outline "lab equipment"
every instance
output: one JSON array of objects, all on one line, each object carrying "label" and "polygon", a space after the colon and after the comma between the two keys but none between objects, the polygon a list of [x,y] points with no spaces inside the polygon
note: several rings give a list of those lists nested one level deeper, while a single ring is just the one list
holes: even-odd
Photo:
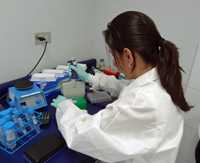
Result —
[{"label": "lab equipment", "polygon": [[0,143],[4,142],[3,141],[3,134],[4,136],[3,131],[3,126],[7,121],[7,119],[5,118],[1,118],[0,121]]},{"label": "lab equipment", "polygon": [[4,132],[3,129],[3,125],[9,121],[11,120],[10,115],[5,115],[4,117],[0,118],[0,143],[3,143],[4,140],[3,139]]},{"label": "lab equipment", "polygon": [[16,144],[16,137],[15,128],[15,124],[13,122],[9,121],[3,125],[3,134],[4,140],[3,144],[9,149],[11,149],[11,150],[15,148]]},{"label": "lab equipment", "polygon": [[10,108],[0,111],[0,142],[4,141],[3,140],[3,126],[6,122],[11,120],[11,113],[12,109]]},{"label": "lab equipment", "polygon": [[81,80],[86,82],[90,82],[91,79],[89,78],[91,78],[89,73],[88,73],[83,69],[85,68],[83,68],[79,65],[75,66],[71,65],[71,69],[75,71],[80,79]]},{"label": "lab equipment", "polygon": [[22,118],[22,113],[18,110],[15,108],[13,108],[12,115],[12,119],[16,126],[19,130],[21,132],[24,134],[28,133],[27,132],[25,125],[25,123]]},{"label": "lab equipment", "polygon": [[[0,149],[10,154],[14,153],[15,152],[34,137],[40,132],[39,128],[40,122],[37,120],[41,118],[41,113],[38,112],[33,109],[31,109],[32,111],[30,112],[30,109],[28,108],[22,111],[21,109],[13,108],[14,107],[6,109],[0,112],[1,115],[5,115],[2,117],[0,117]],[[27,118],[27,112],[31,113],[28,118]],[[31,118],[29,122],[29,118]]]},{"label": "lab equipment", "polygon": [[[34,125],[26,120],[25,113],[29,108],[33,109],[35,117],[36,118],[40,116],[40,113],[37,113],[36,110],[43,107],[47,106],[47,103],[42,90],[34,84],[32,82],[24,80],[20,81],[16,82],[15,86],[8,88],[8,92],[9,96],[8,103],[11,107],[4,110],[0,111],[0,120],[7,118],[6,122],[10,121],[9,122],[9,123],[2,124],[1,123],[0,128],[3,128],[3,138],[0,144],[0,149],[10,154],[14,153],[16,151],[29,141],[31,139],[38,134],[38,130],[35,128],[33,128]],[[35,120],[33,116],[33,120]]]},{"label": "lab equipment", "polygon": [[102,57],[99,61],[98,69],[99,68],[101,70],[105,68],[105,62],[103,58]]},{"label": "lab equipment", "polygon": [[40,128],[46,128],[50,125],[51,121],[51,116],[50,112],[46,111],[44,111],[44,113],[43,111],[39,120],[41,124],[40,123]]},{"label": "lab equipment", "polygon": [[93,104],[101,103],[106,102],[110,102],[112,101],[112,97],[105,91],[95,91],[91,92],[88,92],[86,96],[87,96],[88,101]]},{"label": "lab equipment", "polygon": [[[60,82],[64,81],[63,80],[67,81],[65,80],[70,80],[72,75],[72,70],[68,67],[70,66],[61,65],[57,67],[62,69],[53,69],[52,71],[48,69],[44,70],[45,71],[51,71],[48,73],[45,72],[44,74],[46,74],[51,77],[53,74],[53,79],[51,80],[52,79],[46,80],[44,77],[44,81],[41,77],[41,81],[39,77],[38,79],[33,77],[32,76],[32,80],[34,80],[34,82],[38,87],[42,89],[45,95],[46,96],[47,96],[53,92],[58,91],[60,91]],[[60,71],[62,74],[61,76],[59,73]],[[55,74],[58,73],[57,75]],[[67,69],[64,69],[65,68]]]},{"label": "lab equipment", "polygon": [[84,110],[87,108],[87,99],[86,101],[85,97],[79,96],[81,97],[71,97],[71,98],[73,102],[79,109]]},{"label": "lab equipment", "polygon": [[45,82],[56,81],[56,75],[55,74],[45,73],[34,73],[31,77],[31,81],[44,81]]},{"label": "lab equipment", "polygon": [[62,137],[57,135],[58,134],[50,134],[43,137],[38,141],[27,148],[25,152],[25,156],[32,162],[39,163],[43,162],[53,155],[54,154],[60,149],[65,146],[65,142],[63,138]]},{"label": "lab equipment", "polygon": [[40,125],[34,113],[34,110],[32,108],[28,108],[25,112],[25,116],[27,121],[34,130],[35,128],[35,130],[38,134],[40,131]]},{"label": "lab equipment", "polygon": [[69,78],[70,80],[72,75],[72,69],[71,71],[70,65],[59,65],[55,68],[58,70],[63,70],[65,72],[65,76]]},{"label": "lab equipment", "polygon": [[81,82],[82,81],[72,80],[64,80],[62,81],[61,81],[60,85],[61,93],[66,97],[76,97],[85,96],[85,83]]},{"label": "lab equipment", "polygon": [[47,104],[43,91],[37,85],[33,83],[32,86],[28,87],[29,88],[23,87],[25,88],[19,88],[15,86],[16,87],[11,87],[8,89],[9,95],[9,100],[8,102],[10,106],[15,107],[18,109],[24,109],[28,108],[39,109],[47,106]]},{"label": "lab equipment", "polygon": [[41,73],[53,74],[57,77],[56,78],[60,77],[64,77],[65,75],[65,70],[57,69],[45,69],[41,71],[43,72]]},{"label": "lab equipment", "polygon": [[35,115],[33,114],[32,116],[32,120],[33,126],[37,133],[38,132],[39,134],[40,130],[40,126],[38,121]]},{"label": "lab equipment", "polygon": [[57,65],[56,69],[59,70],[64,70],[65,71],[69,69],[69,65]]},{"label": "lab equipment", "polygon": [[67,64],[70,65],[76,66],[78,62],[77,61],[76,59],[72,58],[72,59],[67,61]]}]

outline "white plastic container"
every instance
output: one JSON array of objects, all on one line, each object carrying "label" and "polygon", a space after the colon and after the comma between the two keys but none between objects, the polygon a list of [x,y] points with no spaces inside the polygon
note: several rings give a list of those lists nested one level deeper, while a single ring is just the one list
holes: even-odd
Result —
[{"label": "white plastic container", "polygon": [[41,73],[53,74],[57,77],[64,77],[65,73],[65,70],[57,69],[45,69],[41,71],[43,72]]},{"label": "white plastic container", "polygon": [[49,73],[34,73],[31,77],[31,81],[44,81],[45,82],[56,81],[56,75],[52,73],[53,74]]}]

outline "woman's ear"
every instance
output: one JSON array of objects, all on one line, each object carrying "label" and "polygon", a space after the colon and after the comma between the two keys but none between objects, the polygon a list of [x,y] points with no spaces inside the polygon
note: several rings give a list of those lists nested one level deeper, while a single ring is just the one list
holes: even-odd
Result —
[{"label": "woman's ear", "polygon": [[131,68],[131,66],[132,68],[134,64],[135,66],[135,60],[133,55],[134,55],[130,49],[126,48],[124,48],[123,51],[123,55],[122,56],[125,64],[126,62],[127,66]]}]

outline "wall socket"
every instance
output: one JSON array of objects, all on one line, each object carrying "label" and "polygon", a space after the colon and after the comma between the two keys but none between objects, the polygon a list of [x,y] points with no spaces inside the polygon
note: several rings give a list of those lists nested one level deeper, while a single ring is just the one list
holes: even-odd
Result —
[{"label": "wall socket", "polygon": [[[45,44],[46,40],[48,43],[51,43],[51,32],[37,32],[39,33],[34,33],[35,45],[38,45]],[[40,41],[38,38],[38,37],[42,37],[46,39],[44,41]]]}]

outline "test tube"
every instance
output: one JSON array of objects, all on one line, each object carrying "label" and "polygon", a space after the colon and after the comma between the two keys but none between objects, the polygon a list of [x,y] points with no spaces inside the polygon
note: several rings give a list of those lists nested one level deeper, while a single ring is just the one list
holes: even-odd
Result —
[{"label": "test tube", "polygon": [[26,114],[25,114],[27,121],[31,124],[32,128],[36,130],[37,134],[38,133],[40,132],[40,128],[39,123],[34,113],[34,110],[30,108],[26,110]]},{"label": "test tube", "polygon": [[19,111],[16,109],[15,108],[12,112],[12,119],[16,126],[20,131],[22,131],[23,134],[26,134],[27,132],[26,127],[25,129],[25,125],[22,118],[19,116],[21,115],[20,111]]},{"label": "test tube", "polygon": [[8,149],[12,149],[11,150],[15,148],[16,146],[16,137],[15,128],[15,124],[13,122],[9,121],[3,125],[4,142],[4,143]]},{"label": "test tube", "polygon": [[0,143],[3,143],[3,125],[6,123],[7,119],[5,118],[1,118],[0,121]]}]

